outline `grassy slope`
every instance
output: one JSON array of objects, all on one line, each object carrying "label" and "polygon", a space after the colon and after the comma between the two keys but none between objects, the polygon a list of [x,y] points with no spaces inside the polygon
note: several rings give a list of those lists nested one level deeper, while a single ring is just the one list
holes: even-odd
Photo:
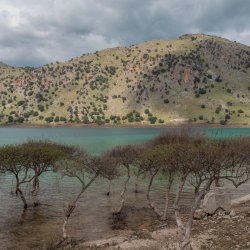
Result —
[{"label": "grassy slope", "polygon": [[[153,116],[157,116],[156,125],[161,117],[165,123],[180,119],[195,119],[199,122],[219,122],[225,119],[225,115],[229,114],[231,118],[226,120],[228,124],[250,124],[250,90],[250,70],[247,66],[249,59],[250,48],[246,46],[216,37],[201,35],[192,36],[184,36],[176,40],[159,40],[151,41],[125,48],[119,47],[81,56],[63,63],[46,65],[38,69],[33,70],[15,69],[4,65],[0,66],[0,104],[1,122],[6,123],[10,114],[15,122],[20,117],[24,117],[24,123],[45,124],[45,117],[65,117],[67,121],[80,122],[87,116],[90,122],[99,122],[103,123],[113,115],[121,117],[115,123],[129,123],[127,118],[122,121],[122,117],[135,110],[144,118],[142,124],[149,124],[148,117],[143,111],[148,108]],[[200,89],[206,89],[206,93],[195,97]],[[45,110],[42,112],[38,110],[38,105],[43,105]],[[25,104],[18,106],[17,101],[25,100]],[[216,107],[222,105],[219,113],[215,113]],[[219,76],[223,79],[220,83],[214,79]],[[38,93],[42,94],[44,99],[37,98]],[[38,115],[33,115],[31,111],[38,111]],[[244,113],[237,113],[240,108]],[[212,74],[212,80],[207,76]],[[167,99],[169,103],[163,103]],[[200,107],[205,104],[205,108]],[[203,120],[198,119],[202,116]]]}]

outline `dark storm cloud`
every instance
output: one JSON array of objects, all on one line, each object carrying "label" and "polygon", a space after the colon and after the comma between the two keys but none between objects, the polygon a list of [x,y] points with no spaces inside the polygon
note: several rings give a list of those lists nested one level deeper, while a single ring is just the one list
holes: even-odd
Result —
[{"label": "dark storm cloud", "polygon": [[0,60],[13,65],[27,65],[36,66],[58,60],[66,60],[84,53],[115,46],[126,46],[152,39],[170,39],[186,33],[207,33],[221,36],[250,45],[250,1],[246,0],[125,0],[43,0],[39,1],[27,0],[0,0]]}]

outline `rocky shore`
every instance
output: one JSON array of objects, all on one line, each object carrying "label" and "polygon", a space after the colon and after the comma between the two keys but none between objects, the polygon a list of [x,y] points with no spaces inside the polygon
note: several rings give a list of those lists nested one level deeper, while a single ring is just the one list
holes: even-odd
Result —
[{"label": "rocky shore", "polygon": [[[151,211],[145,208],[139,215],[144,218],[140,221],[137,217],[137,223],[131,223],[138,212],[130,208],[126,208],[126,218],[116,221],[116,227],[121,229],[116,229],[117,236],[93,241],[76,241],[72,240],[60,249],[86,249],[91,250],[95,249],[112,250],[133,250],[137,249],[142,250],[178,250],[178,231],[175,222],[174,217],[170,217],[168,221],[163,222],[156,219],[152,213],[149,217],[150,212]],[[232,207],[230,213],[219,209],[214,215],[208,215],[194,221],[192,233],[192,246],[194,250],[204,250],[208,249],[219,250],[241,250],[250,249],[250,202],[246,195],[245,199],[232,201]],[[123,227],[121,222],[127,224]]]}]

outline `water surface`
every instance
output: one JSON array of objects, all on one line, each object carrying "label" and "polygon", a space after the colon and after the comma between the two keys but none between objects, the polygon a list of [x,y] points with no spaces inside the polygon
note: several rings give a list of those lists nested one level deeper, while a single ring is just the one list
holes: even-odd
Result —
[{"label": "water surface", "polygon": [[[99,128],[65,128],[62,127],[58,128],[0,128],[0,146],[10,144],[22,143],[28,140],[50,140],[55,142],[78,146],[83,148],[94,154],[98,154],[117,145],[132,144],[137,144],[153,138],[159,135],[165,131],[171,131],[171,128]],[[214,137],[218,138],[250,135],[250,128],[195,128],[202,133],[210,137]]]}]

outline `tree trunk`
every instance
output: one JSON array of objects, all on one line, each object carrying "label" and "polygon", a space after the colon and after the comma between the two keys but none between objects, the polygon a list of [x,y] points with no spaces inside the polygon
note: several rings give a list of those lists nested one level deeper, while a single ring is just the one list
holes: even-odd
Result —
[{"label": "tree trunk", "polygon": [[219,177],[216,177],[215,180],[215,187],[220,187],[221,186],[219,182]]},{"label": "tree trunk", "polygon": [[22,201],[24,205],[24,207],[22,208],[27,209],[28,205],[27,206],[27,202],[23,194],[22,190],[18,187],[17,188],[17,193],[19,194]]},{"label": "tree trunk", "polygon": [[68,218],[66,216],[64,219],[63,228],[62,226],[63,235],[63,239],[66,239],[67,238],[67,234],[66,227],[68,222]]},{"label": "tree trunk", "polygon": [[109,180],[109,184],[108,191],[106,194],[108,196],[112,195],[111,194],[111,180]]},{"label": "tree trunk", "polygon": [[99,173],[96,173],[94,177],[89,181],[87,185],[84,185],[82,181],[82,188],[81,190],[71,204],[69,204],[67,210],[65,211],[64,222],[62,228],[63,237],[63,241],[62,242],[67,239],[67,231],[66,227],[68,222],[68,220],[75,208],[77,203],[81,196],[86,190],[94,181],[97,177],[98,177]]},{"label": "tree trunk", "polygon": [[183,235],[183,237],[180,245],[180,249],[183,250],[192,250],[191,241],[191,236],[192,228],[194,217],[195,212],[199,206],[202,198],[206,193],[209,189],[213,181],[214,180],[208,180],[204,187],[200,191],[196,193],[195,200],[190,213],[188,222],[187,223],[185,228],[185,232]]},{"label": "tree trunk", "polygon": [[165,220],[167,220],[167,216],[169,204],[169,199],[171,187],[172,187],[173,179],[172,175],[170,175],[169,178],[168,184],[166,192],[165,202],[165,206],[163,215],[162,219]]},{"label": "tree trunk", "polygon": [[139,175],[136,176],[135,187],[135,193],[138,193],[138,185]]},{"label": "tree trunk", "polygon": [[20,188],[20,184],[21,184],[19,180],[19,176],[16,174],[15,173],[16,183],[16,191],[15,189],[16,195],[19,195],[23,203],[23,208],[26,209],[27,209],[28,206],[27,203],[26,199],[21,189]]},{"label": "tree trunk", "polygon": [[180,179],[179,187],[178,188],[176,194],[174,203],[174,207],[176,222],[181,234],[181,236],[182,238],[185,233],[185,228],[183,224],[182,220],[180,216],[180,205],[179,207],[180,196],[181,194],[186,180],[186,176],[182,176]]},{"label": "tree trunk", "polygon": [[32,195],[33,205],[34,207],[38,206],[37,196],[39,192],[39,178],[40,177],[36,176],[33,181],[33,186]]},{"label": "tree trunk", "polygon": [[162,216],[155,206],[153,204],[150,199],[150,192],[151,188],[154,178],[158,172],[157,170],[156,172],[151,175],[150,181],[148,187],[146,196],[147,200],[147,202],[149,206],[156,215],[156,216],[160,218]]},{"label": "tree trunk", "polygon": [[119,209],[113,214],[120,214],[125,204],[125,194],[127,190],[127,185],[130,179],[130,168],[129,166],[125,167],[127,168],[127,177],[125,183],[124,181],[124,186],[123,190],[120,195],[121,197],[121,204]]}]

